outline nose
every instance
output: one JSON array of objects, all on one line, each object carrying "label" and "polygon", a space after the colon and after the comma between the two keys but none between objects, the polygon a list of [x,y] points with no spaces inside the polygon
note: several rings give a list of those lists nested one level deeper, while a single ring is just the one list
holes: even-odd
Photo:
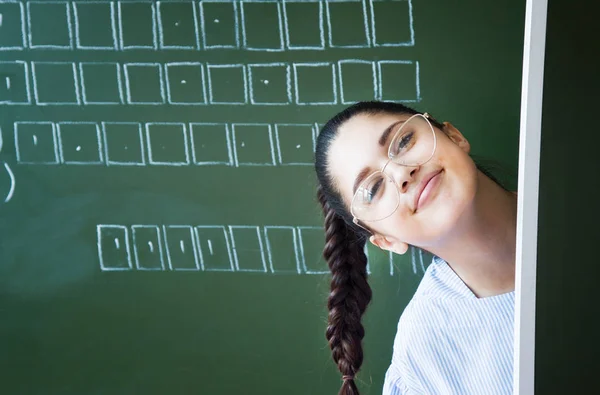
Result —
[{"label": "nose", "polygon": [[410,182],[414,181],[414,176],[420,166],[406,166],[397,164],[393,162],[389,162],[384,171],[394,182],[401,193],[406,193],[408,190]]}]

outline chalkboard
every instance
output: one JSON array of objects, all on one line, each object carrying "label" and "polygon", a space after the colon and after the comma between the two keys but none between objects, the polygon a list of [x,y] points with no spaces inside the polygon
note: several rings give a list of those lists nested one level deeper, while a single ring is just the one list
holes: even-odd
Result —
[{"label": "chalkboard", "polygon": [[[513,166],[517,163],[520,86],[525,2],[349,0],[281,1],[62,1],[0,2],[0,392],[15,394],[334,394],[341,382],[324,338],[328,277],[321,253],[323,242],[322,219],[316,200],[312,158],[317,128],[336,112],[358,100],[378,99],[402,102],[456,125],[470,141],[475,154]],[[380,394],[398,320],[432,257],[413,249],[402,258],[368,248],[369,272],[375,298],[365,317],[365,364],[357,379],[365,394]]]}]

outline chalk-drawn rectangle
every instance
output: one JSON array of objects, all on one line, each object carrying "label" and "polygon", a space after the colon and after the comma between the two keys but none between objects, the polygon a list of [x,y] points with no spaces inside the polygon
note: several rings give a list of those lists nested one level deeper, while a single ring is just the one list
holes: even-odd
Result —
[{"label": "chalk-drawn rectangle", "polygon": [[246,77],[245,68],[242,64],[220,65],[211,65],[207,65],[209,86],[208,86],[210,102],[214,104],[243,104],[247,103],[247,82]]},{"label": "chalk-drawn rectangle", "polygon": [[196,243],[193,230],[191,226],[170,225],[172,226],[163,226],[167,259],[170,270],[191,270],[195,271],[200,270],[200,267],[196,249]]},{"label": "chalk-drawn rectangle", "polygon": [[158,8],[158,27],[160,48],[165,49],[198,49],[199,45],[198,32],[198,23],[196,9],[193,2],[182,2],[178,1],[172,2],[161,2],[157,2]]},{"label": "chalk-drawn rectangle", "polygon": [[386,61],[377,61],[379,81],[379,100],[403,102],[416,102],[420,100],[419,77],[419,68],[418,62],[410,61]]},{"label": "chalk-drawn rectangle", "polygon": [[66,62],[32,62],[32,68],[34,92],[36,103],[39,105],[59,105],[80,104],[79,91],[76,68],[74,63]]},{"label": "chalk-drawn rectangle", "polygon": [[132,225],[132,233],[134,249],[135,262],[138,270],[164,270],[163,251],[159,227],[154,225]]},{"label": "chalk-drawn rectangle", "polygon": [[252,64],[248,65],[248,69],[250,85],[250,100],[252,104],[277,105],[281,105],[290,104],[291,99],[290,69],[289,65],[282,63],[275,63],[271,64]]},{"label": "chalk-drawn rectangle", "polygon": [[12,62],[0,62],[0,104],[31,104],[31,99],[29,91],[28,64],[23,61],[14,61]]},{"label": "chalk-drawn rectangle", "polygon": [[274,159],[273,139],[272,138],[271,125],[267,124],[233,124],[233,131],[234,162],[236,166],[270,166],[275,164]]},{"label": "chalk-drawn rectangle", "polygon": [[314,151],[315,147],[314,132],[314,124],[276,124],[276,138],[278,159],[280,164],[285,165],[314,165]]},{"label": "chalk-drawn rectangle", "polygon": [[107,165],[145,165],[144,148],[141,125],[139,123],[127,122],[119,123],[103,122],[102,125],[104,137],[104,143]]},{"label": "chalk-drawn rectangle", "polygon": [[201,259],[203,271],[234,271],[234,263],[231,254],[228,235],[224,226],[196,226],[195,231],[198,243],[198,254]]},{"label": "chalk-drawn rectangle", "polygon": [[5,3],[0,5],[0,16],[1,20],[0,27],[0,51],[5,50],[22,50],[25,46],[25,13],[23,3]]},{"label": "chalk-drawn rectangle", "polygon": [[242,25],[243,47],[249,50],[272,51],[281,51],[284,49],[283,44],[283,32],[281,6],[279,2],[261,1],[251,1],[241,1],[241,15]]},{"label": "chalk-drawn rectangle", "polygon": [[30,48],[65,49],[72,49],[71,11],[68,2],[39,1],[41,2],[28,1],[27,3],[27,24],[29,28],[28,36]]},{"label": "chalk-drawn rectangle", "polygon": [[301,0],[297,1],[285,1],[283,4],[284,28],[287,48],[291,50],[314,49],[324,49],[325,45],[323,22],[323,3],[319,0]]},{"label": "chalk-drawn rectangle", "polygon": [[294,77],[295,99],[297,104],[337,104],[337,91],[335,74],[336,74],[334,65],[329,63],[297,63],[293,65],[294,69]]},{"label": "chalk-drawn rectangle", "polygon": [[167,94],[168,102],[172,104],[181,104],[185,105],[194,104],[204,104],[206,101],[206,95],[204,71],[203,65],[199,63],[185,62],[187,63],[170,63],[166,64],[167,86]]},{"label": "chalk-drawn rectangle", "polygon": [[329,45],[333,47],[360,48],[369,47],[370,44],[365,0],[348,0],[344,1],[334,0],[326,0],[327,18],[329,37]]},{"label": "chalk-drawn rectangle", "polygon": [[162,67],[156,63],[133,63],[131,64],[125,64],[124,69],[127,97],[127,102],[131,104],[162,104],[165,100],[165,95],[163,85],[163,80]]},{"label": "chalk-drawn rectangle", "polygon": [[58,128],[59,154],[61,163],[68,164],[103,164],[100,129],[96,123],[84,122],[63,122],[58,124]]},{"label": "chalk-drawn rectangle", "polygon": [[293,227],[281,226],[267,226],[264,230],[267,254],[269,259],[269,266],[272,273],[301,273],[299,262],[299,254],[295,229]]},{"label": "chalk-drawn rectangle", "polygon": [[350,104],[360,101],[376,99],[377,95],[376,72],[374,63],[370,61],[360,60],[343,60],[338,62],[338,71],[340,91],[340,95],[342,104]]},{"label": "chalk-drawn rectangle", "polygon": [[97,245],[101,271],[113,271],[132,270],[132,265],[128,233],[127,227],[119,225],[103,225],[97,225]]},{"label": "chalk-drawn rectangle", "polygon": [[301,262],[305,273],[312,274],[316,274],[329,273],[328,267],[323,257],[323,251],[325,243],[325,238],[324,229],[320,227],[298,227],[298,233],[300,241]]},{"label": "chalk-drawn rectangle", "polygon": [[200,165],[232,165],[232,160],[230,140],[227,124],[190,123],[193,163]]},{"label": "chalk-drawn rectangle", "polygon": [[149,2],[125,2],[119,1],[118,4],[120,47],[125,50],[132,49],[157,49],[156,16],[155,4]]},{"label": "chalk-drawn rectangle", "polygon": [[261,239],[259,228],[255,226],[229,226],[235,267],[237,271],[254,272],[266,272],[267,268],[263,251],[263,243]]},{"label": "chalk-drawn rectangle", "polygon": [[146,126],[146,135],[148,142],[148,155],[150,164],[159,165],[180,166],[189,164],[188,140],[186,128],[186,125],[181,123],[148,123]]},{"label": "chalk-drawn rectangle", "polygon": [[203,44],[203,48],[207,49],[220,48],[235,48],[239,47],[239,42],[237,2],[223,1],[200,1],[201,24]]},{"label": "chalk-drawn rectangle", "polygon": [[96,63],[80,63],[79,66],[82,89],[82,98],[84,104],[119,104],[123,103],[123,99],[120,69],[118,63],[107,63],[100,62]]},{"label": "chalk-drawn rectangle", "polygon": [[16,122],[14,125],[15,150],[18,163],[27,164],[55,164],[59,163],[58,146],[55,130],[55,125],[50,122]]},{"label": "chalk-drawn rectangle", "polygon": [[116,49],[117,45],[115,18],[115,10],[113,2],[105,2],[88,1],[84,2],[73,2],[73,8],[76,38],[76,47],[83,49],[103,49],[112,50]]},{"label": "chalk-drawn rectangle", "polygon": [[371,11],[371,21],[372,39],[374,47],[383,46],[410,46],[414,45],[414,34],[412,10],[412,0],[392,0],[394,1],[369,0]]}]

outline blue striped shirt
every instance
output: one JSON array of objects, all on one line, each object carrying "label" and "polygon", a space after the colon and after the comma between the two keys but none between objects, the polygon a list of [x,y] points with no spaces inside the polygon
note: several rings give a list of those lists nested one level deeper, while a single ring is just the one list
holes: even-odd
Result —
[{"label": "blue striped shirt", "polygon": [[395,339],[391,364],[386,374],[383,395],[409,395],[418,394],[503,395],[512,393],[513,369],[514,311],[515,291],[507,293],[478,299],[446,262],[438,257],[434,257],[415,293],[400,318]]}]

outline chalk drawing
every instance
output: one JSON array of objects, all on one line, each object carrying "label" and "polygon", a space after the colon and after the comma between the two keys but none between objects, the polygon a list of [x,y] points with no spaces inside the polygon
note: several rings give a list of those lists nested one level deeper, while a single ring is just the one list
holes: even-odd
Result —
[{"label": "chalk drawing", "polygon": [[233,124],[232,131],[232,138],[234,157],[234,163],[236,167],[243,166],[271,166],[276,164],[272,132],[272,128],[270,124],[263,124],[256,123],[252,124]]},{"label": "chalk drawing", "polygon": [[59,159],[58,144],[56,134],[55,125],[51,122],[14,122],[14,137],[17,162],[21,164],[59,164]]},{"label": "chalk drawing", "polygon": [[[208,78],[208,83],[209,101],[213,104],[219,104],[242,105],[248,103],[248,84],[246,75],[245,66],[241,64],[207,64]],[[237,89],[234,96],[228,97],[232,87]]]},{"label": "chalk drawing", "polygon": [[[395,60],[384,60],[382,61],[377,61],[378,89],[377,99],[382,100],[412,103],[421,101],[420,92],[419,61]],[[386,82],[383,68],[387,69],[389,78],[391,78],[393,82]],[[405,93],[404,97],[402,92],[414,89],[414,93]],[[402,86],[398,86],[399,82]],[[387,86],[386,90],[383,89]]]},{"label": "chalk drawing", "polygon": [[124,97],[122,88],[121,71],[118,63],[100,62],[83,62],[79,64],[79,71],[82,88],[81,90],[83,104],[88,105],[90,104],[99,105],[120,104],[124,102]]},{"label": "chalk drawing", "polygon": [[155,225],[132,225],[132,234],[136,267],[139,270],[165,270],[162,241],[159,227]]},{"label": "chalk drawing", "polygon": [[[20,2],[16,2],[14,3],[8,3],[0,4],[0,51],[13,50],[22,50],[26,47],[25,39],[26,35],[25,22],[25,15],[24,4]],[[17,19],[19,21],[18,31],[9,30],[9,25],[4,23],[4,19],[13,23],[13,25]]]},{"label": "chalk drawing", "polygon": [[[326,8],[328,32],[328,43],[331,48],[368,48],[370,45],[370,37],[368,25],[366,4],[365,0],[326,0]],[[358,33],[362,33],[359,38]]]},{"label": "chalk drawing", "polygon": [[[189,49],[187,50],[199,49],[199,45],[200,41],[198,31],[198,16],[193,2],[169,1],[170,2],[157,1],[159,44],[161,49]],[[189,9],[184,9],[184,7],[189,7]],[[181,18],[189,18],[186,20]]]},{"label": "chalk drawing", "polygon": [[165,94],[163,82],[163,71],[161,65],[157,63],[129,63],[124,65],[124,74],[125,78],[127,103],[134,104],[158,105],[165,103]]},{"label": "chalk drawing", "polygon": [[4,166],[9,176],[11,183],[9,190],[6,197],[5,198],[4,202],[6,203],[10,201],[14,193],[14,192],[16,185],[16,179],[13,172],[12,171],[8,164],[9,163],[4,162]]},{"label": "chalk drawing", "polygon": [[29,68],[27,62],[16,60],[9,62],[0,62],[0,86],[0,104],[17,105],[22,105],[31,104],[31,96],[29,82]]},{"label": "chalk drawing", "polygon": [[226,231],[225,226],[196,226],[194,229],[198,245],[198,253],[201,263],[202,270],[207,271],[234,271],[235,267],[230,245],[228,232]]},{"label": "chalk drawing", "polygon": [[319,251],[310,251],[309,248],[310,241],[314,241],[318,237],[324,241],[323,231],[324,233],[323,227],[299,226],[297,230],[299,237],[299,248],[302,268],[306,274],[322,274],[329,273],[329,271],[322,255],[322,249]]},{"label": "chalk drawing", "polygon": [[81,102],[77,72],[75,63],[67,62],[32,62],[32,75],[35,101],[37,105],[79,105]]},{"label": "chalk drawing", "polygon": [[106,271],[113,271],[132,270],[132,265],[131,256],[129,243],[128,230],[127,226],[108,224],[99,224],[97,227],[97,244],[99,261],[101,270]]},{"label": "chalk drawing", "polygon": [[[143,49],[152,49],[156,50],[158,47],[157,20],[155,4],[151,2],[126,2],[118,1],[119,46],[122,50]],[[146,38],[141,34],[142,28],[145,28]],[[132,25],[131,30],[127,29],[129,24]]]},{"label": "chalk drawing", "polygon": [[201,29],[202,45],[204,49],[216,49],[239,48],[240,44],[239,39],[238,6],[238,1],[224,1],[204,0],[199,3]]},{"label": "chalk drawing", "polygon": [[[76,46],[77,49],[95,50],[117,50],[117,31],[115,21],[115,11],[114,2],[87,1],[85,2],[72,2],[75,28]],[[86,40],[97,41],[99,36],[111,43],[85,43]]]},{"label": "chalk drawing", "polygon": [[180,123],[146,123],[146,136],[148,144],[148,150],[149,164],[154,165],[177,166],[181,166],[190,164],[189,150],[188,145],[188,136],[186,124]]},{"label": "chalk drawing", "polygon": [[[320,0],[309,0],[291,1],[285,0],[283,4],[283,14],[286,48],[290,50],[321,50],[325,49],[325,41],[323,23],[323,2]],[[292,16],[295,13],[302,13],[304,17],[308,13],[314,13],[310,19],[305,17],[299,20],[292,18],[288,19],[288,11]],[[296,43],[302,41],[311,33],[317,37],[314,42],[306,42]],[[310,38],[314,39],[314,36]]]},{"label": "chalk drawing", "polygon": [[258,226],[229,226],[229,230],[231,239],[231,246],[236,270],[244,272],[267,272],[267,268],[264,253],[263,243],[260,230]]},{"label": "chalk drawing", "polygon": [[[337,104],[336,70],[334,65],[330,63],[293,63],[294,77],[294,81],[295,103],[299,105],[316,105]],[[300,92],[300,87],[306,87],[303,92]],[[331,90],[327,89],[331,86]]]},{"label": "chalk drawing", "polygon": [[96,123],[88,122],[59,122],[56,135],[57,136],[59,157],[60,163],[78,165],[103,164],[102,145],[102,139],[100,129]]},{"label": "chalk drawing", "polygon": [[[69,3],[64,2],[44,1],[27,1],[27,19],[29,48],[34,49],[72,49],[73,45],[73,34],[71,26],[71,13]],[[57,38],[60,34],[64,34],[55,42],[50,41],[54,38]],[[35,27],[38,30],[35,36],[32,32]],[[34,40],[48,40],[38,43]],[[36,16],[32,18],[34,12]]]},{"label": "chalk drawing", "polygon": [[279,2],[253,0],[249,1],[240,1],[241,9],[242,41],[244,50],[257,51],[275,52],[284,50],[283,29],[281,6]]},{"label": "chalk drawing", "polygon": [[190,62],[179,62],[175,63],[168,63],[165,65],[167,94],[167,102],[171,104],[183,105],[206,104],[206,100],[207,94],[206,90],[204,66],[200,63]]},{"label": "chalk drawing", "polygon": [[139,166],[146,165],[142,129],[140,123],[130,122],[102,122],[103,137],[103,141],[105,149],[106,165]]},{"label": "chalk drawing", "polygon": [[233,163],[233,158],[230,139],[229,126],[223,123],[190,123],[190,139],[193,163],[197,165],[222,165],[231,166]]},{"label": "chalk drawing", "polygon": [[291,226],[264,226],[264,235],[270,271],[273,273],[292,273],[301,274],[300,260],[296,229]]},{"label": "chalk drawing", "polygon": [[[338,61],[338,70],[340,99],[343,104],[351,104],[361,100],[361,97],[367,96],[364,89],[369,89],[373,98],[377,97],[377,79],[375,63],[371,61],[352,59]],[[345,78],[344,71],[349,74]],[[371,85],[367,87],[368,83]]]},{"label": "chalk drawing", "polygon": [[200,268],[196,247],[195,234],[191,226],[185,225],[163,225],[163,229],[165,242],[165,248],[169,269],[177,271],[198,271]]},{"label": "chalk drawing", "polygon": [[[371,19],[372,41],[374,47],[394,47],[415,46],[415,37],[413,21],[413,17],[412,0],[389,1],[375,0],[369,0],[370,13]],[[381,26],[381,31],[396,34],[402,29],[404,29],[406,23],[409,33],[409,38],[403,40],[396,37],[386,38],[377,36],[376,20],[380,10],[382,17],[389,17],[389,15],[394,15],[393,22],[393,26]],[[406,7],[406,14],[404,14],[404,7]]]},{"label": "chalk drawing", "polygon": [[282,165],[290,165],[313,166],[313,156],[315,149],[315,124],[275,124],[275,135],[276,141],[278,162]]},{"label": "chalk drawing", "polygon": [[248,71],[249,89],[250,100],[251,104],[268,105],[286,105],[291,103],[292,98],[290,76],[290,65],[283,63],[273,63],[269,64],[249,64],[247,67]]}]

